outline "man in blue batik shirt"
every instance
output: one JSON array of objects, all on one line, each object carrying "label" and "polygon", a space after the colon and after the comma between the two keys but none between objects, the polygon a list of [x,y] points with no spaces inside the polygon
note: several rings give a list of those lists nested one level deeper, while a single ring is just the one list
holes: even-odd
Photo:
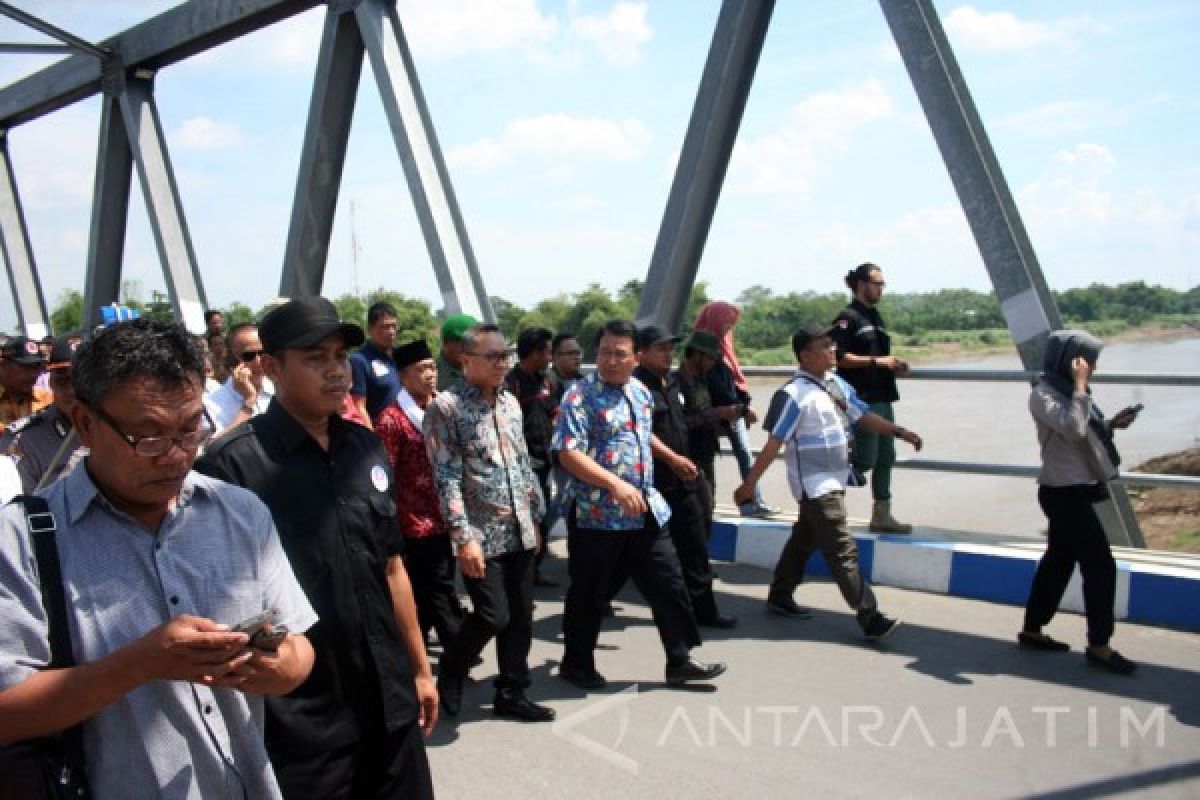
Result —
[{"label": "man in blue batik shirt", "polygon": [[564,611],[565,652],[559,676],[582,689],[599,689],[607,683],[595,666],[594,653],[614,574],[628,574],[650,606],[667,656],[666,680],[672,686],[715,678],[725,671],[724,663],[703,664],[691,657],[690,650],[701,643],[681,571],[666,525],[671,511],[653,484],[653,455],[669,462],[674,455],[652,434],[652,400],[648,389],[631,375],[637,363],[636,330],[628,320],[609,320],[597,334],[597,372],[576,382],[563,396],[552,447],[559,455],[559,462],[572,477],[567,490],[569,582]]}]

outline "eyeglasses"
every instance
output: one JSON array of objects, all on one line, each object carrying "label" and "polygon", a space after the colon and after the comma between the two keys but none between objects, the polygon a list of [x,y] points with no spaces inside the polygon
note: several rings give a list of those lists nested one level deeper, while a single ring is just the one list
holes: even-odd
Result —
[{"label": "eyeglasses", "polygon": [[881,280],[878,281],[870,280],[866,282],[870,285],[875,286],[880,288],[884,288],[886,286],[886,282]]},{"label": "eyeglasses", "polygon": [[209,425],[177,436],[158,436],[136,437],[125,433],[112,418],[98,407],[89,406],[90,410],[124,440],[134,451],[137,455],[147,458],[159,457],[169,452],[173,446],[178,446],[186,452],[195,451],[211,438],[214,426],[206,409],[204,415]]},{"label": "eyeglasses", "polygon": [[244,350],[239,357],[242,362],[248,363],[256,359],[265,352],[261,349],[257,350]]},{"label": "eyeglasses", "polygon": [[597,351],[597,360],[623,361],[633,357],[634,353],[628,350],[602,348]]},{"label": "eyeglasses", "polygon": [[466,352],[465,355],[472,356],[483,358],[493,365],[501,364],[508,359],[508,352],[504,350],[502,351],[476,352]]},{"label": "eyeglasses", "polygon": [[582,350],[560,350],[557,354],[558,357],[582,357]]}]

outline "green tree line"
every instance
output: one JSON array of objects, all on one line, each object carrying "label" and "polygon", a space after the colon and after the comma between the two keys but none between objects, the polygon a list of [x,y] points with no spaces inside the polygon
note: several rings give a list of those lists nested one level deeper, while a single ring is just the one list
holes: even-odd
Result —
[{"label": "green tree line", "polygon": [[[966,335],[983,344],[998,344],[1006,339],[1005,322],[994,294],[966,289],[946,289],[930,292],[885,294],[880,310],[900,344],[916,345]],[[1112,286],[1097,284],[1052,293],[1066,322],[1105,335],[1126,326],[1158,321],[1169,324],[1200,326],[1200,286],[1182,292],[1138,281]],[[751,286],[733,300],[743,310],[736,335],[739,351],[751,363],[788,363],[788,342],[793,331],[802,324],[832,321],[849,298],[846,292],[821,294],[809,291],[777,294],[762,286]],[[613,292],[594,282],[578,292],[553,295],[527,308],[501,297],[491,297],[500,327],[511,341],[523,329],[539,326],[555,331],[573,331],[579,338],[589,359],[594,332],[610,317],[634,318],[644,286],[642,281],[631,280]],[[381,287],[361,297],[348,293],[332,299],[342,318],[365,326],[366,309],[374,302],[389,301],[398,311],[399,342],[424,337],[436,346],[440,319],[428,302]],[[84,300],[78,290],[65,290],[51,316],[56,334],[79,328]],[[170,307],[159,293],[144,302],[137,282],[127,282],[122,288],[122,302],[152,316],[170,316]],[[240,302],[223,309],[226,325],[260,320],[271,306],[255,310]],[[683,335],[687,335],[699,309],[710,300],[706,283],[701,280],[692,291]]]}]

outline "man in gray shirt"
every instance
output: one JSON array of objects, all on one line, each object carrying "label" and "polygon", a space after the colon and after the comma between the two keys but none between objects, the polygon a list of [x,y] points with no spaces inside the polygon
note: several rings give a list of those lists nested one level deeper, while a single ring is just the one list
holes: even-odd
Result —
[{"label": "man in gray shirt", "polygon": [[[82,724],[89,783],[95,798],[278,798],[280,793],[263,745],[263,695],[287,693],[305,679],[313,663],[313,649],[302,634],[316,619],[285,558],[268,511],[252,493],[191,472],[191,465],[209,432],[202,422],[203,363],[190,335],[179,325],[136,319],[109,327],[79,348],[72,376],[78,403],[72,415],[75,430],[90,454],[44,495],[59,528],[56,537],[75,667],[46,670],[50,657],[46,615],[23,508],[12,503],[0,512],[0,727],[0,745],[44,735]],[[290,631],[273,651],[252,646],[247,635],[230,627],[270,609]]]}]

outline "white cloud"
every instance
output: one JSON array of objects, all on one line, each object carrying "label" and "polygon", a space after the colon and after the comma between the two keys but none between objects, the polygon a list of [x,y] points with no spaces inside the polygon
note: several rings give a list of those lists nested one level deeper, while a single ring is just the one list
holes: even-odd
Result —
[{"label": "white cloud", "polygon": [[651,139],[650,131],[641,121],[634,119],[617,120],[579,117],[558,113],[518,119],[509,122],[498,139],[486,138],[449,150],[448,160],[452,165],[483,170],[492,169],[511,163],[519,158],[542,159],[582,159],[607,162],[626,162],[636,160],[644,154]]},{"label": "white cloud", "polygon": [[968,5],[956,8],[945,17],[944,26],[954,44],[976,50],[992,52],[1010,52],[1050,46],[1065,48],[1071,48],[1073,35],[1085,32],[1102,32],[1103,28],[1086,15],[1048,22],[1022,20],[1011,12],[1003,11],[987,13]]},{"label": "white cloud", "polygon": [[1106,146],[1090,143],[1082,143],[1069,150],[1062,150],[1056,153],[1043,176],[1021,188],[1018,193],[1019,205],[1023,212],[1043,225],[1074,227],[1087,223],[1106,223],[1113,219],[1116,212],[1113,194],[1102,187],[1102,179],[1113,171],[1117,159]]},{"label": "white cloud", "polygon": [[183,123],[174,139],[182,149],[208,151],[230,149],[241,145],[242,137],[238,128],[234,125],[219,122],[207,117],[202,116],[189,119]]},{"label": "white cloud", "polygon": [[613,64],[624,66],[636,64],[641,58],[641,47],[652,39],[652,30],[647,19],[648,6],[644,3],[618,2],[612,7],[607,15],[591,15],[576,17],[570,23],[571,32],[594,46],[603,58]]},{"label": "white cloud", "polygon": [[880,81],[870,79],[857,86],[840,91],[815,94],[796,105],[777,129],[760,137],[741,141],[735,148],[730,170],[734,191],[755,193],[803,193],[810,189],[815,180],[828,169],[831,158],[846,151],[855,132],[865,125],[894,115],[893,102]]},{"label": "white cloud", "polygon": [[1126,125],[1152,110],[1172,102],[1172,97],[1168,93],[1159,92],[1139,97],[1127,103],[1116,105],[1101,101],[1072,99],[1053,101],[1009,114],[1000,118],[997,123],[998,127],[1016,130],[1027,135],[1074,137],[1089,131]]},{"label": "white cloud", "polygon": [[437,57],[450,57],[469,53],[490,52],[513,48],[529,48],[549,40],[559,29],[558,19],[540,12],[536,0],[401,0],[399,14],[410,46],[416,54]]}]

